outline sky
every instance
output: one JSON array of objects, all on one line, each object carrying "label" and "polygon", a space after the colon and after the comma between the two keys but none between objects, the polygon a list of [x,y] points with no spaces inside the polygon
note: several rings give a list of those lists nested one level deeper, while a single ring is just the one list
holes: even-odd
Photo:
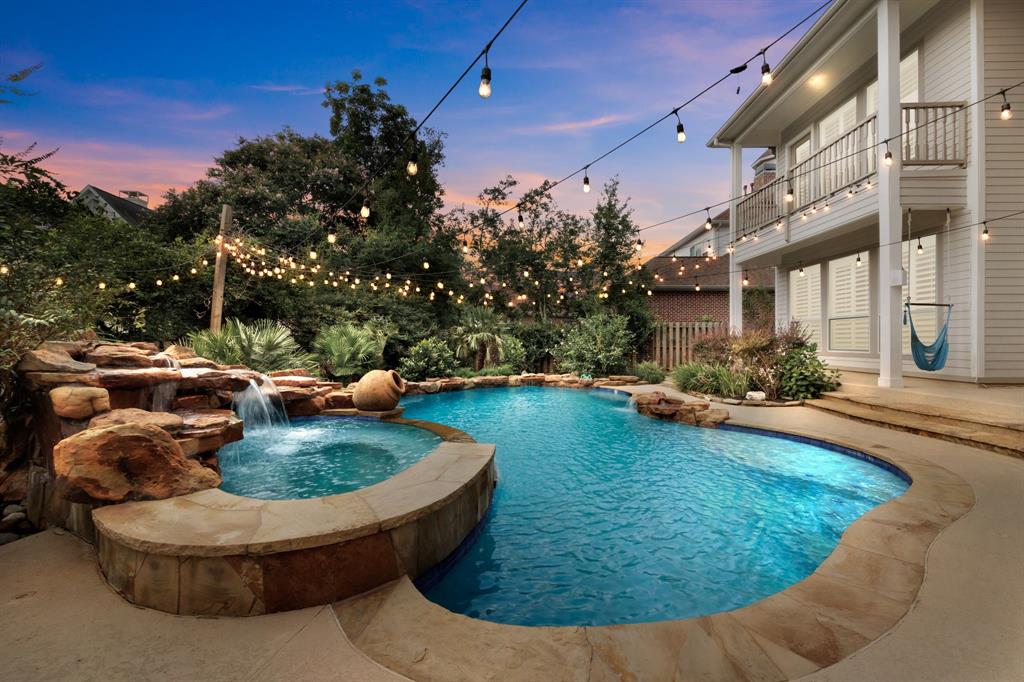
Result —
[{"label": "sky", "polygon": [[[113,192],[131,189],[147,192],[154,206],[170,188],[183,189],[202,177],[216,155],[248,138],[291,127],[302,133],[327,133],[329,114],[321,105],[323,85],[360,69],[367,80],[384,76],[390,96],[417,118],[424,116],[518,4],[517,0],[310,2],[293,2],[15,3],[5,9],[0,36],[0,75],[41,62],[44,67],[23,84],[33,95],[0,107],[0,133],[5,151],[17,151],[36,141],[42,150],[60,149],[48,163],[72,189],[92,184]],[[820,4],[819,0],[651,0],[632,2],[531,0],[490,50],[493,94],[487,101],[478,97],[479,67],[473,71],[428,123],[445,134],[446,163],[440,172],[448,206],[470,205],[480,190],[511,173],[525,187],[565,176],[671,110],[765,46]],[[724,200],[729,196],[728,150],[706,148],[705,143],[759,82],[759,61],[745,73],[734,77],[681,111],[688,138],[684,145],[675,142],[675,120],[667,121],[589,170],[595,188],[616,175],[641,227]],[[653,255],[704,222],[697,216],[644,232],[646,256]],[[579,178],[555,189],[555,199],[564,210],[589,213],[600,193],[583,194]],[[774,65],[809,26],[810,21],[767,54]],[[759,152],[750,149],[744,157],[751,162]]]}]

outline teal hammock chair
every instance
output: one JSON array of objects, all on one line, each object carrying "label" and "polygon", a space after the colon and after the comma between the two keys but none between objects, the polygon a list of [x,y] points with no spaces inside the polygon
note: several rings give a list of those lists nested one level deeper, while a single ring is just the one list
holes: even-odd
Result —
[{"label": "teal hammock chair", "polygon": [[[911,349],[913,358],[917,367],[926,371],[938,371],[944,367],[948,354],[948,331],[952,310],[952,305],[946,304],[913,304],[909,302],[905,302],[904,325],[909,322],[911,333]],[[926,344],[921,341],[914,325],[911,309],[912,305],[934,307],[946,307],[946,315],[942,326],[935,340],[930,344]]]}]

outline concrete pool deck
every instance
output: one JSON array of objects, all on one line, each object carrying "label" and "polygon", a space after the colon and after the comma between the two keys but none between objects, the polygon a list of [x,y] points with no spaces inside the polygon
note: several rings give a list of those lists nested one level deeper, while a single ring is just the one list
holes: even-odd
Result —
[{"label": "concrete pool deck", "polygon": [[[280,679],[391,680],[404,678],[382,668],[353,646],[334,617],[339,612],[357,644],[369,628],[404,636],[403,628],[436,608],[400,581],[385,588],[423,611],[398,611],[399,619],[378,620],[380,604],[365,600],[360,611],[346,604],[247,618],[197,618],[174,616],[130,606],[114,594],[98,576],[94,549],[72,537],[50,531],[0,548],[0,604],[4,604],[5,637],[0,663],[11,679]],[[921,584],[906,613],[895,624],[845,658],[804,678],[810,680],[1016,680],[1024,678],[1024,479],[1024,462],[1001,455],[846,420],[804,408],[761,409],[729,406],[733,423],[812,435],[876,452],[906,452],[952,471],[970,484],[977,502],[972,509],[938,535],[928,550]],[[488,643],[460,637],[448,640],[462,660],[448,660],[438,643],[482,622],[448,613],[450,623],[431,629],[418,622],[425,643],[402,639],[390,651],[414,679],[624,679],[591,664],[603,644],[580,628],[561,641],[535,628],[514,628],[525,632]],[[637,631],[633,660],[642,662],[635,679],[757,679],[731,668],[700,667],[699,636],[676,640],[671,628],[654,624]],[[863,577],[896,596],[901,589],[886,570]],[[558,670],[539,668],[535,664],[568,645],[574,655],[556,658],[564,663]],[[750,657],[782,654],[759,637]],[[653,667],[671,651],[680,664],[669,669]],[[799,678],[801,661],[789,658],[788,677]],[[665,390],[664,385],[631,390]]]}]

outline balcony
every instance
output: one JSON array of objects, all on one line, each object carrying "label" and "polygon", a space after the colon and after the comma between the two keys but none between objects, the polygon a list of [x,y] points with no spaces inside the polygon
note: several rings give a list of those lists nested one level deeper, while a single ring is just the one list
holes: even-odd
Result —
[{"label": "balcony", "polygon": [[[883,149],[878,148],[877,117],[873,114],[850,131],[789,170],[788,174],[749,194],[737,206],[737,230],[742,234],[757,230],[822,201],[826,201],[875,175]],[[966,166],[967,115],[964,102],[905,103],[901,107],[902,131],[902,155],[904,168],[929,167],[961,168]],[[786,203],[785,194],[790,187],[794,192],[794,201]]]}]

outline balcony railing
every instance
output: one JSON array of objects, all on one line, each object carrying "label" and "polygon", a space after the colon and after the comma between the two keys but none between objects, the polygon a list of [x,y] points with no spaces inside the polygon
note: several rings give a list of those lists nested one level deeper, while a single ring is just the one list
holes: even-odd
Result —
[{"label": "balcony railing", "polygon": [[[877,146],[877,118],[873,114],[850,131],[821,149],[812,156],[791,168],[786,176],[781,177],[748,195],[737,206],[739,232],[746,232],[760,228],[782,219],[788,212],[797,211],[829,197],[875,174],[882,151]],[[903,166],[966,166],[966,114],[963,101],[902,104]],[[784,195],[790,187],[794,193],[794,201],[787,204]]]}]

